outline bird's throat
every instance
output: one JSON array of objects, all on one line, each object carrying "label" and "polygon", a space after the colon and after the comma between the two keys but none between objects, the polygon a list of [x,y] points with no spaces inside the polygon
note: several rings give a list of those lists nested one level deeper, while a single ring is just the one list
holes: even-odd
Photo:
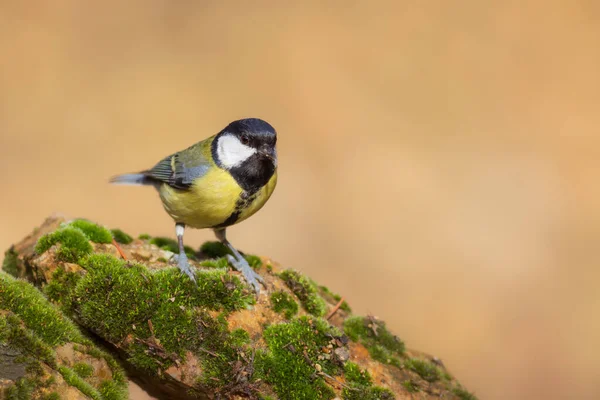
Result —
[{"label": "bird's throat", "polygon": [[229,171],[232,176],[240,186],[248,195],[252,195],[262,188],[271,178],[275,172],[276,168],[273,161],[257,153],[250,157],[240,165],[229,170]]}]

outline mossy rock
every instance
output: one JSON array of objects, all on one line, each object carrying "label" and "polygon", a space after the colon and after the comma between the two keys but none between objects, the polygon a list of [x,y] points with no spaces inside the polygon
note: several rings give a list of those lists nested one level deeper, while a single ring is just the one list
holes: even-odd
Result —
[{"label": "mossy rock", "polygon": [[371,317],[351,316],[344,321],[344,330],[351,340],[361,343],[366,347],[373,358],[381,362],[397,366],[401,365],[400,359],[404,356],[405,346],[403,342],[396,336],[387,330],[384,322]]},{"label": "mossy rock", "polygon": [[[80,391],[89,398],[100,400],[105,399],[115,400],[127,398],[127,388],[124,372],[113,357],[99,349],[81,333],[78,328],[39,292],[36,288],[24,281],[18,280],[0,271],[0,355],[0,374],[0,378],[12,382],[0,389],[0,398],[18,399],[39,398],[66,398]],[[12,359],[6,355],[13,355]]]},{"label": "mossy rock", "polygon": [[[40,228],[36,246],[17,246],[9,252],[4,265],[20,274],[23,267],[46,279],[36,279],[46,297],[29,284],[14,280],[19,285],[25,285],[24,293],[33,293],[48,306],[48,298],[54,305],[37,312],[35,307],[21,307],[9,296],[11,315],[39,326],[36,333],[49,351],[38,353],[47,358],[66,341],[82,348],[91,344],[71,322],[69,317],[83,329],[101,340],[124,361],[124,365],[142,386],[159,398],[216,398],[311,399],[381,400],[407,397],[416,392],[423,398],[471,399],[475,398],[429,356],[405,349],[403,342],[388,330],[383,322],[373,317],[352,316],[348,305],[337,295],[295,270],[280,270],[276,264],[264,263],[260,256],[245,256],[265,281],[267,286],[257,298],[250,287],[228,265],[226,248],[215,242],[204,244],[196,254],[190,247],[186,251],[199,257],[190,261],[198,284],[194,284],[169,261],[168,255],[177,251],[175,239],[148,237],[138,240],[117,230],[109,231],[110,243],[101,226],[87,221],[59,225],[53,230]],[[57,366],[56,371],[68,385],[81,386],[88,397],[103,396],[122,383],[117,379],[106,383],[90,382],[96,374],[83,360]],[[42,390],[44,382],[35,380],[24,386]],[[54,319],[67,322],[52,325]]]},{"label": "mossy rock", "polygon": [[15,250],[14,246],[5,251],[4,258],[2,264],[2,270],[7,273],[11,274],[13,276],[17,277],[19,272],[19,260],[17,251]]},{"label": "mossy rock", "polygon": [[323,297],[319,295],[318,286],[313,281],[296,271],[291,269],[287,269],[279,274],[279,276],[296,296],[299,300],[303,307],[308,313],[318,317],[324,316],[327,310],[327,305]]},{"label": "mossy rock", "polygon": [[68,223],[67,225],[78,229],[82,231],[86,236],[89,240],[95,243],[105,243],[103,244],[111,243],[113,239],[113,235],[110,230],[97,224],[87,220],[83,219],[77,219]]}]

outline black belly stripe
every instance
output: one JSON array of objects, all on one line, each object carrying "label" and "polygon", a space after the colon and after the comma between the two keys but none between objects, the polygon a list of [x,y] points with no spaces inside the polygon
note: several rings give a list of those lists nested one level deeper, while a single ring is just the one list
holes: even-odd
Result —
[{"label": "black belly stripe", "polygon": [[217,228],[223,228],[235,224],[238,220],[243,210],[247,208],[256,198],[258,194],[258,191],[251,194],[245,191],[241,193],[240,197],[237,201],[233,213],[222,223],[214,227]]}]

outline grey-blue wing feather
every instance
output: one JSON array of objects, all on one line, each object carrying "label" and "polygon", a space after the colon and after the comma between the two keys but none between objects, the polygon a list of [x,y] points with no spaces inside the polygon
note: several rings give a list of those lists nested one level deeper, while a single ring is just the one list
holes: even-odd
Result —
[{"label": "grey-blue wing feather", "polygon": [[142,172],[145,176],[151,179],[165,183],[177,189],[184,190],[189,189],[195,180],[205,175],[210,167],[210,163],[202,157],[195,157],[194,162],[185,162],[181,161],[179,154],[177,153],[167,157],[159,162],[152,169]]}]

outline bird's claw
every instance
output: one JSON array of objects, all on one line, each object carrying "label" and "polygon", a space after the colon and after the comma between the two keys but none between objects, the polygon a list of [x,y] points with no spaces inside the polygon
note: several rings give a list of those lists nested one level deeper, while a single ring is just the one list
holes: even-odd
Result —
[{"label": "bird's claw", "polygon": [[251,285],[257,295],[261,294],[260,293],[260,288],[259,283],[266,287],[264,279],[257,273],[251,268],[247,261],[243,257],[240,261],[235,257],[229,254],[227,257],[230,264],[237,270],[242,273],[247,282]]},{"label": "bird's claw", "polygon": [[182,252],[182,253],[179,254],[178,259],[178,266],[182,273],[186,274],[195,284],[196,280],[194,275],[190,268],[190,266],[186,254]]}]

